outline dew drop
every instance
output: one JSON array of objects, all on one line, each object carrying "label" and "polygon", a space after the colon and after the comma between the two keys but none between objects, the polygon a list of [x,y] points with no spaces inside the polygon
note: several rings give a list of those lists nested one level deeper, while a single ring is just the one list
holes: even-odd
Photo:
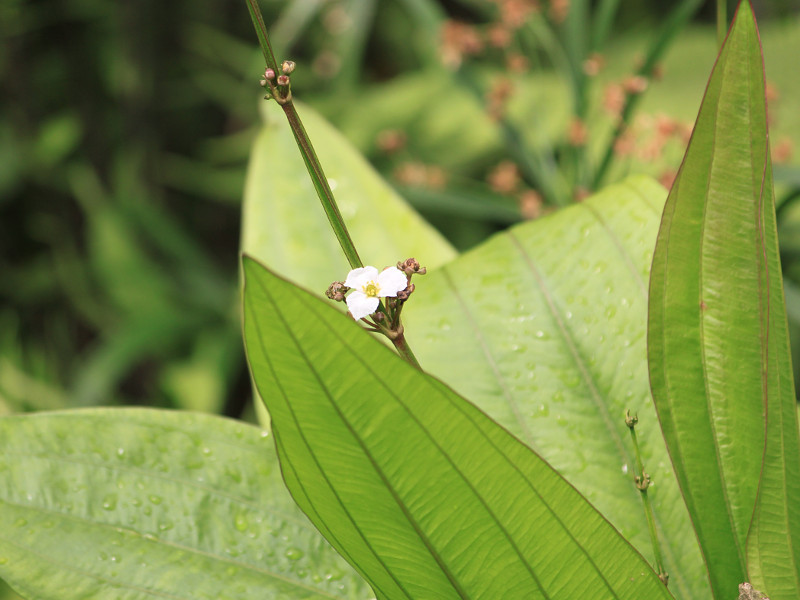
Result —
[{"label": "dew drop", "polygon": [[298,548],[290,547],[284,552],[285,556],[291,560],[299,560],[304,556],[304,552]]},{"label": "dew drop", "polygon": [[621,469],[623,474],[627,474],[628,472],[628,464],[626,463],[622,465]]},{"label": "dew drop", "polygon": [[235,526],[238,531],[243,532],[248,529],[248,522],[246,518],[243,514],[238,514],[235,518]]},{"label": "dew drop", "polygon": [[103,499],[102,508],[107,511],[110,511],[115,509],[117,505],[117,494],[107,494]]}]

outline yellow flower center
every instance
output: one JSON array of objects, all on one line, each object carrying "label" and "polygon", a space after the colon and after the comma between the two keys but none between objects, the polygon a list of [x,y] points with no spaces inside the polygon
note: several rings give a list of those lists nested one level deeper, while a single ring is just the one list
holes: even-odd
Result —
[{"label": "yellow flower center", "polygon": [[363,292],[369,297],[377,297],[379,293],[379,288],[375,282],[372,281],[363,287]]}]

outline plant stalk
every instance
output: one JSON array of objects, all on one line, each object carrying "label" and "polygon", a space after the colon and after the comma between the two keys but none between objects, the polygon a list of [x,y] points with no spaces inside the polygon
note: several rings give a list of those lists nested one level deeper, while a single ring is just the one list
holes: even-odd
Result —
[{"label": "plant stalk", "polygon": [[396,338],[392,339],[392,341],[398,354],[413,366],[420,370],[422,370],[419,363],[411,349],[408,345],[405,339],[404,333],[401,332]]},{"label": "plant stalk", "polygon": [[[313,184],[332,229],[351,267],[356,268],[364,266],[353,243],[329,185],[321,164],[291,99],[281,104],[296,141]],[[278,64],[273,52],[257,0],[247,0],[248,8],[267,66],[277,73],[279,72]]]},{"label": "plant stalk", "polygon": [[316,153],[294,105],[292,100],[282,105],[284,112],[289,123],[318,196],[321,202],[329,222],[352,269],[364,267],[336,203],[334,196]]},{"label": "plant stalk", "polygon": [[[673,39],[702,4],[702,0],[684,0],[669,15],[655,42],[650,48],[645,60],[642,65],[637,71],[637,75],[645,77],[649,80],[652,76],[657,64]],[[603,182],[613,159],[615,145],[620,136],[625,132],[631,120],[633,113],[643,94],[626,94],[625,102],[617,125],[607,146],[593,180],[592,189],[597,190]]]},{"label": "plant stalk", "polygon": [[[364,266],[360,258],[340,212],[324,171],[298,113],[290,97],[280,103],[294,136],[313,184],[332,229],[352,269]],[[246,0],[250,14],[267,66],[275,72],[279,72],[278,64],[273,52],[260,8],[257,0]],[[407,343],[401,328],[399,335],[390,338],[399,355],[416,368],[422,369]],[[379,310],[383,311],[384,307],[381,302]]]},{"label": "plant stalk", "polygon": [[270,44],[267,32],[257,0],[246,0],[251,18],[259,40],[259,44],[262,50],[267,66],[277,73],[278,67],[272,48]]},{"label": "plant stalk", "polygon": [[637,437],[635,427],[638,422],[638,417],[631,417],[629,413],[626,417],[626,423],[629,428],[631,434],[636,462],[634,473],[634,480],[642,498],[643,503],[654,555],[658,577],[666,586],[668,582],[668,575],[665,570],[662,554],[660,548],[654,515],[651,503],[649,499],[647,491],[650,482],[649,477],[645,472]]}]

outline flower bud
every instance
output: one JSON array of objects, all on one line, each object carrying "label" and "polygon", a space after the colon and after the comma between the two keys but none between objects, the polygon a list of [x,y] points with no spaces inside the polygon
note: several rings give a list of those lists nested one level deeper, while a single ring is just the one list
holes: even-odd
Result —
[{"label": "flower bud", "polygon": [[427,271],[425,267],[421,267],[418,261],[412,257],[405,261],[399,262],[398,261],[397,268],[405,273],[409,277],[414,274],[424,275]]},{"label": "flower bud", "polygon": [[290,75],[295,69],[296,65],[294,61],[284,60],[281,65],[281,69],[282,73],[286,75]]},{"label": "flower bud", "polygon": [[340,302],[345,299],[345,293],[350,289],[345,286],[343,282],[337,282],[332,283],[326,291],[325,294],[329,299]]},{"label": "flower bud", "polygon": [[412,283],[410,283],[405,290],[398,292],[396,298],[400,301],[406,301],[409,297],[415,290],[415,285]]}]

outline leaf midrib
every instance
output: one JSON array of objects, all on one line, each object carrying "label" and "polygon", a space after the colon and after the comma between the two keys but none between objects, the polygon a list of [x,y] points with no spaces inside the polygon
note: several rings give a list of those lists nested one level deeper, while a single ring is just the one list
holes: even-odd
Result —
[{"label": "leaf midrib", "polygon": [[[397,587],[410,600],[414,600],[411,596],[373,547],[338,494],[321,465],[301,429],[296,415],[289,402],[289,398],[278,377],[260,332],[258,313],[250,301],[250,311],[256,324],[255,332],[263,355],[270,369],[273,379],[281,394],[302,440],[329,489],[336,499],[341,509],[347,517],[351,524],[384,572],[392,579]],[[274,314],[279,318],[282,326],[300,352],[302,359],[308,363],[307,357],[299,346],[299,342],[293,334],[281,310],[279,305],[262,281],[256,280],[257,284],[267,299],[272,305]],[[329,533],[339,548],[347,548],[329,528]],[[370,580],[370,585],[378,588],[375,593],[379,592],[389,597],[374,581]],[[303,483],[298,478],[298,482],[309,501],[313,505]],[[351,560],[352,565],[359,562]],[[251,264],[256,265],[255,260]],[[245,298],[249,297],[245,292]]]}]

